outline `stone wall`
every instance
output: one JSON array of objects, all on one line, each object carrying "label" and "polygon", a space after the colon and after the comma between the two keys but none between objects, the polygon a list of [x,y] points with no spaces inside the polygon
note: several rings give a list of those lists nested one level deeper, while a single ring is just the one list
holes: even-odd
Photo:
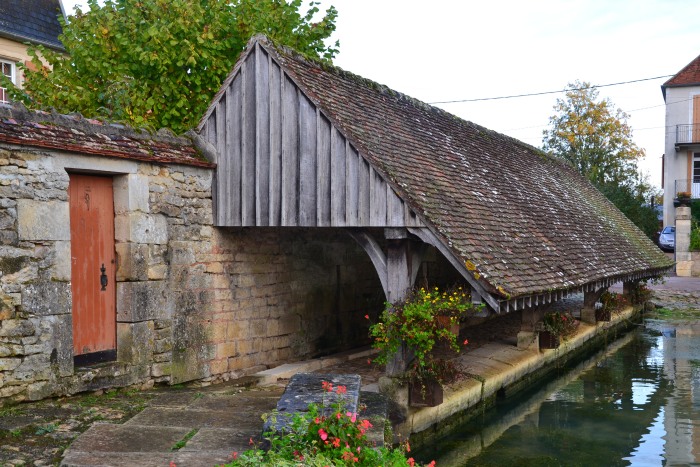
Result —
[{"label": "stone wall", "polygon": [[[382,308],[383,297],[379,281],[366,254],[340,229],[219,229],[212,227],[211,170],[184,166],[165,166],[133,161],[0,146],[0,375],[0,402],[33,399],[107,387],[226,379],[302,358],[338,351],[368,343],[366,313],[374,315]],[[117,361],[83,368],[74,365],[72,340],[71,245],[67,188],[69,171],[86,171],[113,176],[117,265]]]},{"label": "stone wall", "polygon": [[700,252],[692,252],[691,255],[692,264],[691,269],[691,276],[694,277],[700,277]]},{"label": "stone wall", "polygon": [[[0,402],[40,398],[114,386],[172,384],[195,380],[205,383],[241,376],[278,365],[369,344],[367,313],[374,320],[383,306],[384,298],[380,282],[367,255],[344,230],[327,228],[215,228],[212,224],[212,170],[185,166],[167,166],[127,160],[30,149],[4,145],[0,147]],[[117,359],[113,362],[81,367],[74,365],[71,281],[71,239],[68,192],[69,172],[89,172],[113,177],[115,222]],[[450,285],[459,279],[456,271],[431,247],[419,272],[418,285]]]}]

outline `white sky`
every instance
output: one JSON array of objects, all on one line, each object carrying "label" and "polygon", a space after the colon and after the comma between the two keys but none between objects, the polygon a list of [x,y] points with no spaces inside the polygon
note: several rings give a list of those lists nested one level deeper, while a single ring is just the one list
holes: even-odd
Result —
[{"label": "white sky", "polygon": [[[478,1],[474,0],[321,0],[322,10],[332,3],[339,11],[335,38],[340,39],[340,52],[334,63],[338,66],[426,102],[489,97],[558,90],[578,78],[598,85],[674,74],[700,54],[700,38],[694,18],[700,18],[700,3],[696,0],[581,0],[577,1],[535,0]],[[600,89],[600,96],[610,98],[615,105],[629,114],[635,141],[648,154],[640,167],[659,187],[665,132],[665,111],[660,86],[667,78],[644,82]],[[542,96],[469,103],[439,104],[442,108],[461,117],[539,147],[558,93]],[[75,4],[86,5],[83,0],[62,0],[68,13]]]}]

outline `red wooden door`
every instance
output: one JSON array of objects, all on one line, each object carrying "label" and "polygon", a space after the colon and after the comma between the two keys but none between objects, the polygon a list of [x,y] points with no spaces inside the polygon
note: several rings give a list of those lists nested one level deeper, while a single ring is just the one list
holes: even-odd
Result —
[{"label": "red wooden door", "polygon": [[91,175],[71,174],[69,186],[72,269],[73,338],[75,363],[82,364],[116,359],[116,302],[114,230],[114,211],[112,178]]}]

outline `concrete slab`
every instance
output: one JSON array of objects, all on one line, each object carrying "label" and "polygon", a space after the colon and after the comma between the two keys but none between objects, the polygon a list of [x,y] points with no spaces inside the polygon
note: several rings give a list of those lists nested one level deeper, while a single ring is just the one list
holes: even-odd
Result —
[{"label": "concrete slab", "polygon": [[237,396],[224,397],[213,395],[206,395],[194,401],[189,408],[200,410],[226,411],[233,410],[240,412],[255,412],[259,413],[268,412],[275,408],[281,394],[277,394],[266,397],[249,397],[241,395]]},{"label": "concrete slab", "polygon": [[[208,452],[215,451],[224,451],[231,453],[235,451],[240,452],[250,448],[250,441],[251,437],[256,443],[261,441],[260,433],[258,436],[251,436],[250,432],[245,430],[218,428],[201,428],[187,443],[184,447],[180,449],[181,452],[194,451]],[[258,424],[262,426],[262,421]]]},{"label": "concrete slab", "polygon": [[61,467],[164,467],[173,462],[178,466],[187,467],[210,467],[230,462],[230,453],[221,451],[211,452],[183,452],[179,451],[170,453],[147,453],[75,452],[68,452],[61,463]]},{"label": "concrete slab", "polygon": [[179,406],[184,407],[197,400],[197,392],[191,390],[181,391],[176,391],[156,393],[156,395],[149,403],[150,406],[158,407],[157,406],[175,407]]},{"label": "concrete slab", "polygon": [[192,429],[191,425],[186,427],[150,426],[122,425],[98,423],[93,425],[72,443],[69,450],[75,452],[167,452]]},{"label": "concrete slab", "polygon": [[226,411],[204,410],[158,407],[149,407],[125,423],[124,426],[135,425],[149,426],[172,427],[180,426],[185,423],[189,426],[200,428],[205,427],[226,428],[247,429],[260,428],[261,422],[260,417],[250,417],[247,412],[242,418],[235,410]]}]

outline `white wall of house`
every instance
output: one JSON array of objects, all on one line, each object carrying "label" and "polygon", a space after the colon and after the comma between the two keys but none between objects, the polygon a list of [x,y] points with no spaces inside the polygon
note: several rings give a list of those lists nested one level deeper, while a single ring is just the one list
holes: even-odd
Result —
[{"label": "white wall of house", "polygon": [[688,86],[688,87],[666,88],[666,114],[665,123],[666,129],[664,175],[664,212],[663,217],[664,225],[674,225],[675,209],[673,205],[673,199],[676,195],[675,181],[688,179],[688,158],[692,156],[692,152],[700,152],[700,146],[688,148],[683,148],[679,151],[675,150],[676,136],[676,125],[693,123],[693,96],[700,95],[700,86]]}]

